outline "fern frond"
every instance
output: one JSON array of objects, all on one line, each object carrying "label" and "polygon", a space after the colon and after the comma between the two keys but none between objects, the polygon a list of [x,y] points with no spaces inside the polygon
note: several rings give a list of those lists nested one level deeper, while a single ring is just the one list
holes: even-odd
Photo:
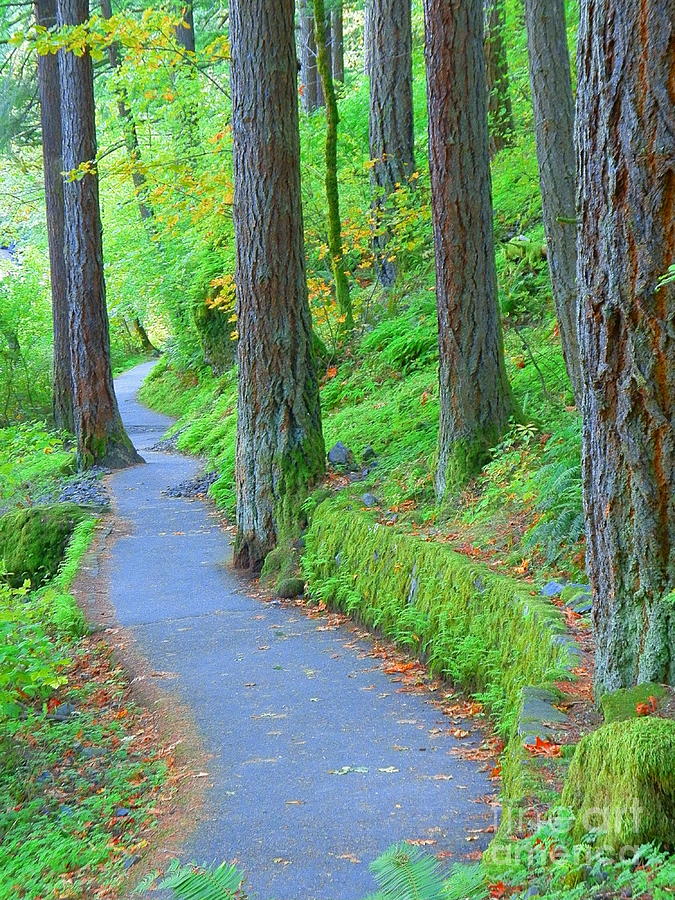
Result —
[{"label": "fern frond", "polygon": [[369,866],[380,888],[383,900],[443,900],[443,883],[438,862],[435,858],[416,849],[405,843],[398,843],[388,849]]},{"label": "fern frond", "polygon": [[445,900],[482,900],[488,896],[480,864],[476,863],[472,865],[466,864],[456,864],[452,867],[450,876],[445,885]]},{"label": "fern frond", "polygon": [[165,875],[157,885],[158,889],[173,890],[176,900],[236,900],[244,900],[244,896],[240,891],[244,875],[235,866],[224,863],[214,869],[206,869],[190,865],[182,865],[177,860],[173,860]]}]

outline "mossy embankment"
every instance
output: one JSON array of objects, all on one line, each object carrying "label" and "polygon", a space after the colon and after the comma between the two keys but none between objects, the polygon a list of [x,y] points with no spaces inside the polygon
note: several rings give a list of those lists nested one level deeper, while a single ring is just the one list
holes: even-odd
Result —
[{"label": "mossy embankment", "polygon": [[27,580],[33,588],[39,588],[56,575],[76,526],[87,517],[87,513],[80,507],[74,504],[56,504],[11,510],[0,517],[0,578],[13,587],[19,587]]}]

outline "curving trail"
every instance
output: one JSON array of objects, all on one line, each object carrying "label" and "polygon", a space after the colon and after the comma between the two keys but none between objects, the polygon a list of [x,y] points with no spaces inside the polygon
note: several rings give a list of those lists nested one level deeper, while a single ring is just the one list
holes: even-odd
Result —
[{"label": "curving trail", "polygon": [[469,843],[466,829],[485,826],[489,812],[477,799],[492,789],[479,764],[450,755],[459,742],[443,730],[448,723],[425,695],[397,693],[398,686],[368,654],[369,643],[346,627],[322,631],[326,620],[309,618],[296,609],[247,596],[242,582],[228,569],[229,541],[205,503],[169,497],[161,492],[196,474],[200,462],[177,454],[148,452],[172,421],[139,405],[135,393],[154,363],[144,364],[117,378],[116,386],[122,414],[133,441],[148,463],[116,473],[110,481],[118,514],[129,522],[129,533],[114,543],[109,564],[111,601],[120,625],[130,629],[153,669],[178,675],[164,682],[191,710],[210,754],[207,800],[181,854],[185,861],[210,862],[236,858],[248,875],[251,894],[261,900],[360,900],[375,888],[366,865],[397,839],[436,841],[427,848],[457,861],[487,842],[484,835]]}]

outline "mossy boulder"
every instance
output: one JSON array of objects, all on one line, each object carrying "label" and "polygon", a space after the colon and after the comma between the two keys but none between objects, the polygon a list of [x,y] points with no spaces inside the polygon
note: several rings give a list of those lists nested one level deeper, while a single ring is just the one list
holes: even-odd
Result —
[{"label": "mossy boulder", "polygon": [[60,504],[51,506],[39,506],[11,511],[0,517],[0,570],[4,581],[14,587],[20,587],[27,579],[33,588],[40,587],[55,575],[62,561],[74,529],[87,515],[86,511],[74,504]]},{"label": "mossy boulder", "polygon": [[614,852],[651,842],[675,847],[675,721],[652,717],[643,717],[606,724],[581,740],[572,759],[561,801],[574,815],[573,834],[578,839],[587,832],[597,832],[601,843]]},{"label": "mossy boulder", "polygon": [[644,683],[632,687],[620,689],[604,695],[600,701],[605,723],[620,721],[637,717],[639,713],[637,707],[642,704],[649,704],[652,697],[658,702],[667,692],[663,685],[652,683]]},{"label": "mossy boulder", "polygon": [[303,578],[291,577],[289,578],[281,579],[276,586],[276,592],[279,597],[283,599],[291,599],[304,595],[305,583]]}]

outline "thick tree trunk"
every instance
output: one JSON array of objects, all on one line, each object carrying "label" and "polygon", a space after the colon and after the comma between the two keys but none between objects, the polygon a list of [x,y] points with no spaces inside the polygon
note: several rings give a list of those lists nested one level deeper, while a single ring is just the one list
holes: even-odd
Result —
[{"label": "thick tree trunk", "polygon": [[600,0],[582,5],[578,55],[577,142],[580,228],[578,244],[579,334],[584,387],[583,475],[588,567],[594,594],[593,620],[596,640],[596,687],[600,693],[647,680],[675,684],[675,426],[675,285],[659,286],[659,280],[675,257],[675,121],[674,114],[675,54],[673,50],[674,0]]},{"label": "thick tree trunk", "polygon": [[528,40],[529,70],[534,112],[536,142],[548,260],[553,294],[560,330],[563,353],[578,408],[581,409],[582,386],[577,329],[576,226],[574,128],[574,110],[563,0],[524,0]]},{"label": "thick tree trunk", "polygon": [[312,349],[312,333],[306,286],[300,182],[300,160],[293,0],[230,0],[235,201],[236,275],[239,343],[239,385],[237,455],[237,538],[234,564],[257,570],[278,540],[298,532],[301,505],[309,489],[323,475],[325,458],[321,425],[318,383]]},{"label": "thick tree trunk", "polygon": [[463,484],[485,461],[488,450],[500,437],[511,413],[511,400],[505,373],[497,295],[493,240],[482,16],[482,0],[448,3],[444,0],[425,0],[426,54],[428,89],[430,164],[437,282],[436,286],[439,329],[441,411],[436,486],[439,497]]},{"label": "thick tree trunk", "polygon": [[345,272],[343,253],[339,204],[339,191],[337,171],[337,145],[339,117],[326,40],[326,17],[324,0],[314,0],[315,36],[317,55],[317,62],[326,108],[325,182],[328,218],[328,244],[335,286],[337,306],[342,319],[342,329],[348,332],[353,328],[353,315],[348,283]]},{"label": "thick tree trunk", "polygon": [[510,93],[508,63],[504,38],[505,26],[505,7],[504,0],[484,0],[484,42],[488,96],[488,114],[490,143],[492,152],[497,152],[510,144],[513,136],[514,126]]},{"label": "thick tree trunk", "polygon": [[399,184],[407,182],[414,169],[414,140],[413,121],[411,0],[371,0],[369,13],[370,29],[369,61],[370,87],[369,136],[370,157],[374,164],[371,170],[376,233],[374,244],[377,277],[383,286],[389,287],[395,282],[395,268],[385,251],[387,240],[386,225],[383,221],[387,195]]},{"label": "thick tree trunk", "polygon": [[300,24],[300,68],[302,89],[301,94],[304,112],[311,113],[324,105],[323,94],[318,71],[314,21],[312,0],[299,0]]},{"label": "thick tree trunk", "polygon": [[332,8],[330,12],[331,24],[331,51],[332,73],[334,81],[344,82],[344,44],[343,21],[343,5],[342,0],[333,0]]},{"label": "thick tree trunk", "polygon": [[[62,128],[63,171],[71,172],[86,163],[90,168],[76,178],[66,176],[63,187],[64,207],[64,255],[66,260],[70,342],[73,376],[74,419],[80,465],[85,467],[97,463],[118,467],[141,461],[123,427],[115,397],[110,360],[109,326],[106,307],[97,172],[95,168],[96,144],[92,60],[87,52],[80,56],[65,51],[59,58]],[[89,17],[88,0],[57,0],[58,25],[79,25]]]},{"label": "thick tree trunk", "polygon": [[[63,212],[63,183],[62,170],[60,93],[57,56],[52,53],[38,56],[38,85],[40,102],[47,232],[49,249],[53,331],[53,416],[57,427],[70,431],[74,429],[72,386],[72,372],[69,341],[66,273],[63,244],[64,217]],[[50,28],[56,26],[56,0],[36,0],[35,7],[36,22],[43,27]]]}]

